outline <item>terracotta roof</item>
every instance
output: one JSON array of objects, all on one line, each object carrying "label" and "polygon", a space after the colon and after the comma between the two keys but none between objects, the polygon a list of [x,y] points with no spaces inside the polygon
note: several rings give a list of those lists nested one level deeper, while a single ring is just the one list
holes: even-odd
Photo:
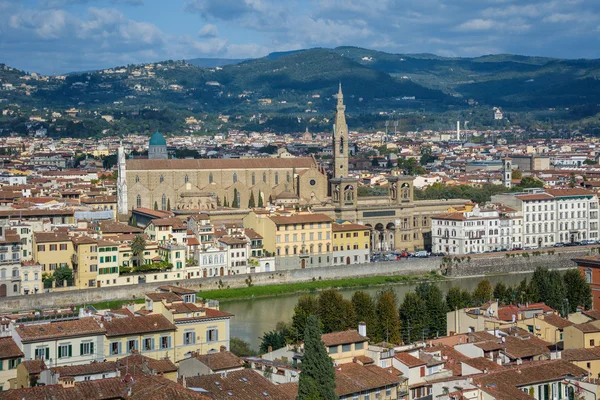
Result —
[{"label": "terracotta roof", "polygon": [[462,361],[462,363],[470,366],[482,372],[487,371],[499,370],[505,368],[500,365],[487,358],[483,357],[476,357],[478,358],[467,359]]},{"label": "terracotta roof", "polygon": [[85,375],[97,374],[107,372],[116,371],[118,368],[116,362],[93,362],[88,364],[65,366],[50,368],[62,376],[72,376],[70,377]]},{"label": "terracotta roof", "polygon": [[192,356],[210,368],[214,373],[224,370],[228,370],[242,367],[244,365],[244,361],[229,351],[222,351],[214,353],[201,355],[197,354]]},{"label": "terracotta roof", "polygon": [[573,362],[576,361],[583,361],[600,360],[600,347],[595,347],[591,348],[584,348],[570,349],[566,349],[561,352],[561,358],[567,361]]},{"label": "terracotta roof", "polygon": [[162,218],[154,219],[149,222],[149,224],[153,224],[155,226],[171,226],[176,229],[181,229],[185,228],[185,225],[181,219],[173,217],[174,218]]},{"label": "terracotta roof", "polygon": [[292,400],[296,397],[288,397],[287,392],[280,390],[279,386],[272,383],[257,372],[249,369],[229,372],[225,375],[217,374],[198,376],[186,377],[186,384],[188,388],[201,389],[205,390],[206,395],[215,400],[224,400],[228,399],[245,400],[253,400],[265,398],[281,400]]},{"label": "terracotta roof", "polygon": [[177,371],[177,367],[174,363],[167,359],[155,359],[136,353],[117,360],[115,364],[120,370],[123,377],[126,374],[143,375],[147,374],[149,375],[162,374]]},{"label": "terracotta roof", "polygon": [[563,188],[559,189],[546,189],[545,192],[555,197],[561,197],[582,196],[593,196],[597,194],[594,192],[579,188]]},{"label": "terracotta roof", "polygon": [[127,160],[127,171],[168,170],[204,170],[233,169],[237,170],[283,168],[309,168],[316,165],[314,161],[311,157],[296,157],[292,158],[259,158],[227,159],[172,159],[168,160],[146,159],[131,159]]},{"label": "terracotta roof", "polygon": [[63,242],[70,241],[71,237],[67,233],[59,232],[34,232],[34,239],[35,243]]},{"label": "terracotta roof", "polygon": [[95,204],[112,203],[116,203],[117,201],[117,196],[97,196],[99,197],[88,198],[90,197],[82,198],[81,197],[80,202],[84,204]]},{"label": "terracotta roof", "polygon": [[23,357],[24,355],[18,346],[12,338],[13,337],[0,337],[0,359],[9,359],[14,358]]},{"label": "terracotta roof", "polygon": [[540,193],[538,194],[534,194],[516,195],[515,197],[524,201],[533,201],[548,200],[552,200],[554,197],[548,194],[544,193]]},{"label": "terracotta roof", "polygon": [[342,224],[334,223],[333,222],[332,227],[333,232],[355,231],[360,230],[369,230],[372,228],[363,225],[351,223]]},{"label": "terracotta roof", "polygon": [[169,303],[178,301],[182,301],[182,298],[178,295],[174,293],[170,292],[156,292],[152,293],[147,293],[144,295],[153,301],[155,301],[159,302],[163,300],[167,301]]},{"label": "terracotta roof", "polygon": [[137,334],[141,334],[153,332],[170,331],[176,330],[176,327],[166,318],[162,315],[158,314],[153,314],[145,316],[141,316],[130,318],[114,318],[110,321],[105,321],[106,337]]},{"label": "terracotta roof", "polygon": [[580,324],[577,324],[571,325],[575,328],[584,333],[591,333],[600,332],[600,320],[596,320],[592,321]]},{"label": "terracotta roof", "polygon": [[133,385],[131,388],[131,394],[127,399],[136,400],[194,400],[199,399],[210,400],[210,398],[204,394],[196,392],[161,376],[143,375],[145,376],[133,376]]},{"label": "terracotta roof", "polygon": [[232,318],[233,314],[222,311],[209,308],[205,308],[204,311],[205,315],[203,316],[188,317],[180,318],[174,318],[175,322],[180,322],[197,320],[208,319],[215,319]]},{"label": "terracotta roof", "polygon": [[600,320],[600,311],[596,310],[584,310],[583,312],[582,310],[582,314],[594,320]]},{"label": "terracotta roof", "polygon": [[395,358],[402,363],[410,368],[428,364],[424,361],[405,352],[395,353],[394,358]]},{"label": "terracotta roof", "polygon": [[331,218],[324,214],[317,213],[315,214],[301,214],[290,216],[272,216],[268,217],[276,224],[281,225],[300,224],[324,222],[332,222]]},{"label": "terracotta roof", "polygon": [[98,224],[102,233],[104,234],[121,233],[140,233],[144,231],[140,228],[129,226],[129,225],[113,221],[99,221]]},{"label": "terracotta roof", "polygon": [[322,340],[327,347],[332,346],[362,342],[370,340],[368,338],[359,334],[356,330],[347,330],[345,331],[335,332],[324,334],[321,337]]},{"label": "terracotta roof", "polygon": [[24,325],[20,325],[15,328],[15,332],[20,336],[23,342],[31,342],[59,338],[64,338],[94,335],[101,335],[106,332],[93,317],[86,317],[75,320],[71,320],[38,324]]},{"label": "terracotta roof", "polygon": [[158,289],[162,291],[170,292],[174,293],[178,295],[193,294],[197,293],[196,292],[195,290],[173,285],[162,285],[164,286],[159,286]]},{"label": "terracotta roof", "polygon": [[341,397],[356,393],[362,393],[380,388],[399,384],[402,380],[387,370],[374,365],[362,365],[355,363],[345,363],[336,368],[336,394]]},{"label": "terracotta roof", "polygon": [[[550,352],[549,347],[551,344],[535,336],[520,328],[514,329],[513,327],[505,330],[501,328],[501,331],[505,331],[510,334],[506,336],[503,345],[505,355],[512,359],[522,359],[546,354]],[[514,336],[515,332],[518,336]]]},{"label": "terracotta roof", "polygon": [[46,369],[46,366],[43,359],[36,359],[32,360],[27,360],[22,362],[22,363],[29,374],[39,374],[41,371]]},{"label": "terracotta roof", "polygon": [[147,208],[135,208],[131,211],[142,214],[146,214],[158,218],[166,218],[173,214],[169,213],[171,212],[165,211],[155,210]]},{"label": "terracotta roof", "polygon": [[246,244],[247,242],[245,239],[237,237],[226,236],[218,239],[218,241],[224,243],[228,245],[241,244]]},{"label": "terracotta roof", "polygon": [[70,209],[65,209],[59,210],[53,209],[49,210],[31,209],[15,209],[11,210],[0,210],[0,217],[11,217],[15,218],[24,217],[54,216],[61,215],[74,215],[74,210]]},{"label": "terracotta roof", "polygon": [[514,314],[518,318],[519,314],[525,311],[530,311],[539,310],[540,313],[544,313],[553,312],[554,310],[550,307],[546,305],[542,302],[538,303],[534,303],[520,306],[515,305],[511,305],[503,307],[498,308],[498,319],[505,321],[511,321]]},{"label": "terracotta roof", "polygon": [[543,316],[543,320],[549,324],[555,327],[560,329],[564,329],[565,327],[573,325],[573,322],[563,318],[558,315],[554,314],[548,314]]}]

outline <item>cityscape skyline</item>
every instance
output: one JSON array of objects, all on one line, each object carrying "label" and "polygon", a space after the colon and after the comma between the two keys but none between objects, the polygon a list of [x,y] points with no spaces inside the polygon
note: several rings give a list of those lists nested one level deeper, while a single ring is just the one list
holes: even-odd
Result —
[{"label": "cityscape skyline", "polygon": [[19,2],[0,1],[0,47],[3,51],[2,63],[32,72],[47,74],[99,69],[128,64],[201,57],[242,58],[260,57],[274,51],[284,51],[316,47],[357,46],[395,53],[431,53],[443,56],[471,57],[489,54],[508,53],[563,58],[599,58],[598,33],[600,29],[600,4],[587,0],[517,2],[509,0],[470,1],[425,0],[417,4],[401,1],[356,2],[348,3],[332,0],[317,2],[232,1],[192,0],[170,3],[148,0],[105,0],[93,3],[86,0],[26,0]]}]

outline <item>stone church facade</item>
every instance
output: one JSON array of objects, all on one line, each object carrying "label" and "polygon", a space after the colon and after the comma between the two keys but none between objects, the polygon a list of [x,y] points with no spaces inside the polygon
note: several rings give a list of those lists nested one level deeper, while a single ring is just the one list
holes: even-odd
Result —
[{"label": "stone church facade", "polygon": [[[333,140],[333,169],[330,175],[311,157],[293,157],[230,159],[126,159],[123,152],[119,152],[119,176],[126,176],[126,181],[119,185],[119,214],[126,214],[133,208],[143,207],[164,210],[169,208],[176,213],[186,213],[203,212],[221,219],[229,212],[232,219],[240,219],[247,215],[250,198],[253,194],[256,207],[260,195],[265,206],[270,200],[288,205],[296,204],[309,206],[315,213],[323,213],[334,219],[346,220],[372,227],[371,245],[372,251],[418,250],[431,248],[431,217],[446,212],[452,207],[464,206],[467,200],[455,199],[451,200],[413,201],[413,177],[400,175],[388,176],[388,196],[358,197],[358,180],[350,176],[348,168],[349,154],[348,127],[346,123],[341,85],[338,93]],[[167,146],[160,138],[154,136],[150,148],[152,154],[163,154],[159,150],[154,151],[152,144]],[[223,204],[233,205],[235,195],[240,210],[223,211]]]}]

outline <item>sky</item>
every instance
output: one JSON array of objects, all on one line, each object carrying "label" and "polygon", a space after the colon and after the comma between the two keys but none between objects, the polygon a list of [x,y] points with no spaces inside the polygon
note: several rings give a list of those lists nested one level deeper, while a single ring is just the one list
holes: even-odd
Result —
[{"label": "sky", "polygon": [[0,0],[0,62],[28,71],[48,74],[90,70],[135,63],[203,57],[236,58],[261,57],[271,52],[316,47],[356,46],[396,53],[432,53],[443,56],[471,57],[489,54],[507,53],[566,58],[600,58],[600,0]]}]

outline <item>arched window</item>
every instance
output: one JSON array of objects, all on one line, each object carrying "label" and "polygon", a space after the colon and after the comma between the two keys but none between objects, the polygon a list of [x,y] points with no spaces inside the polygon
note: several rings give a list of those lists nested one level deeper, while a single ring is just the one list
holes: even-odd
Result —
[{"label": "arched window", "polygon": [[207,265],[207,256],[203,256],[203,265]]},{"label": "arched window", "polygon": [[236,183],[237,181],[237,174],[235,171],[233,174],[233,183]]},{"label": "arched window", "polygon": [[162,175],[161,174],[159,179],[160,183],[164,182],[164,176]]},{"label": "arched window", "polygon": [[224,261],[224,256],[222,253],[220,256],[220,263],[223,263]]},{"label": "arched window", "polygon": [[209,175],[209,184],[212,184],[213,182],[213,175],[212,171]]},{"label": "arched window", "polygon": [[136,183],[139,183],[139,177],[140,176],[136,175],[135,180]]},{"label": "arched window", "polygon": [[277,171],[275,174],[275,185],[278,185],[279,183],[279,175]]},{"label": "arched window", "polygon": [[184,178],[184,183],[186,183],[186,185],[189,181],[188,175],[186,174]]},{"label": "arched window", "polygon": [[166,210],[167,206],[167,202],[166,195],[164,194],[162,195],[161,204],[161,208],[163,211]]},{"label": "arched window", "polygon": [[286,175],[286,180],[289,184],[291,179],[290,175],[290,172],[287,172]]},{"label": "arched window", "polygon": [[267,182],[267,177],[266,172],[263,172],[263,179],[262,177],[263,182],[267,183],[265,182]]},{"label": "arched window", "polygon": [[141,208],[141,196],[138,194],[136,197],[136,208]]},{"label": "arched window", "polygon": [[251,176],[251,184],[254,185],[255,185],[255,173],[253,172]]},{"label": "arched window", "polygon": [[209,255],[208,262],[209,260],[209,264],[212,264],[213,263],[213,259],[212,255]]},{"label": "arched window", "polygon": [[19,285],[15,284],[13,286],[13,293],[18,293],[18,286]]},{"label": "arched window", "polygon": [[340,144],[339,153],[342,154],[344,153],[344,139],[342,136],[340,139]]}]

